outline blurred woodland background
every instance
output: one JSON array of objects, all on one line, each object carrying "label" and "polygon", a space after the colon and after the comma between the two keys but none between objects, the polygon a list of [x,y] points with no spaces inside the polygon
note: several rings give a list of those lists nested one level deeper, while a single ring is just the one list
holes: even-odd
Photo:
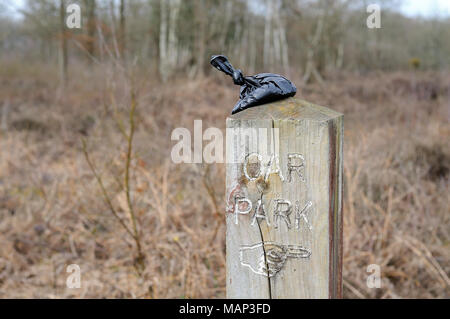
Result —
[{"label": "blurred woodland background", "polygon": [[[345,113],[344,178],[344,298],[450,298],[450,287],[450,17],[410,18],[396,10],[403,1],[377,1],[381,6],[381,29],[370,29],[366,26],[368,1],[356,0],[183,0],[28,0],[20,2],[0,0],[0,243],[0,298],[216,298],[225,296],[224,164],[172,164],[170,132],[177,127],[192,128],[195,119],[203,119],[203,127],[225,127],[225,119],[238,97],[238,87],[208,64],[211,54],[226,54],[234,65],[248,75],[261,72],[277,72],[291,78],[298,88],[298,97]],[[79,3],[82,16],[81,29],[70,29],[65,25],[67,5]],[[368,264],[380,264],[383,284],[380,289],[369,289],[366,284]],[[81,268],[81,289],[66,288],[66,266],[77,263]]]}]

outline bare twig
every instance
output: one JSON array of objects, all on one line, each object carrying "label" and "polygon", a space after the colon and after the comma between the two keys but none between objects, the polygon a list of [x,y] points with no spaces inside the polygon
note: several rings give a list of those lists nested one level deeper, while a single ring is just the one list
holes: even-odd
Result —
[{"label": "bare twig", "polygon": [[97,181],[100,187],[105,201],[109,208],[111,212],[117,219],[122,226],[130,236],[134,237],[133,233],[128,226],[120,217],[114,207],[111,199],[107,192],[103,182],[103,180],[99,174],[97,172],[94,165],[91,160],[88,152],[86,142],[83,138],[82,140],[83,148],[83,152],[90,169]]},{"label": "bare twig", "polygon": [[137,104],[136,97],[134,90],[132,88],[131,97],[131,106],[129,114],[129,119],[130,131],[127,137],[127,149],[125,171],[125,177],[124,182],[127,201],[128,208],[133,229],[133,237],[135,241],[138,255],[136,261],[139,266],[143,267],[145,258],[142,250],[139,231],[137,225],[136,217],[131,197],[130,180],[130,170],[132,155],[132,149],[133,141],[135,130],[135,112]]}]

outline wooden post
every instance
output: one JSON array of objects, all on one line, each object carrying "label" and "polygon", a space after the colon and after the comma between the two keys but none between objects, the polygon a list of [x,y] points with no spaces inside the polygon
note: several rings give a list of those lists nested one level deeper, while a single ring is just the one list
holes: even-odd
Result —
[{"label": "wooden post", "polygon": [[278,102],[251,108],[227,118],[227,176],[226,180],[227,265],[227,298],[340,298],[342,294],[342,158],[343,114],[292,97]]}]

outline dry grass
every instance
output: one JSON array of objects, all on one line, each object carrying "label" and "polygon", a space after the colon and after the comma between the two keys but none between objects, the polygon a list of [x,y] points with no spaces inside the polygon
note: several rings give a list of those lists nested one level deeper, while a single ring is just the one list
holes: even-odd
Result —
[{"label": "dry grass", "polygon": [[[70,84],[64,92],[59,90],[56,70],[43,66],[21,67],[14,63],[0,66],[0,113],[4,118],[0,141],[0,297],[39,298],[105,297],[114,298],[204,298],[225,297],[224,165],[174,165],[170,159],[172,129],[176,127],[192,128],[194,119],[202,119],[204,128],[211,126],[223,128],[228,113],[236,98],[237,89],[214,78],[185,83],[182,79],[166,85],[147,80],[152,74],[137,74],[137,90],[136,126],[130,165],[130,193],[145,261],[143,269],[136,268],[136,242],[114,216],[83,153],[81,139],[87,139],[86,149],[105,187],[113,208],[126,225],[131,226],[130,209],[124,184],[128,145],[121,130],[129,131],[130,86],[120,74],[93,66],[88,72],[81,66],[72,70]],[[375,298],[450,297],[450,144],[450,79],[440,74],[404,74],[341,75],[329,79],[326,91],[315,85],[302,88],[300,95],[307,100],[345,112],[345,217],[344,296],[351,298]],[[66,289],[66,265],[78,263],[82,270],[82,289]],[[382,266],[382,289],[368,289],[366,267],[373,262]],[[9,112],[3,111],[8,102]]]}]

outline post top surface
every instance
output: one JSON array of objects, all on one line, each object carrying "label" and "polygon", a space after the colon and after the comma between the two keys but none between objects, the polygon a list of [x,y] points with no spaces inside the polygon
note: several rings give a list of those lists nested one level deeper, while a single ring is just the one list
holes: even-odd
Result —
[{"label": "post top surface", "polygon": [[343,114],[322,106],[316,105],[297,98],[288,98],[279,101],[249,108],[236,114],[232,115],[227,118],[230,120],[245,120],[268,119],[278,120],[289,119],[295,120],[298,119],[307,119],[315,121],[328,121],[328,120],[343,116]]}]

